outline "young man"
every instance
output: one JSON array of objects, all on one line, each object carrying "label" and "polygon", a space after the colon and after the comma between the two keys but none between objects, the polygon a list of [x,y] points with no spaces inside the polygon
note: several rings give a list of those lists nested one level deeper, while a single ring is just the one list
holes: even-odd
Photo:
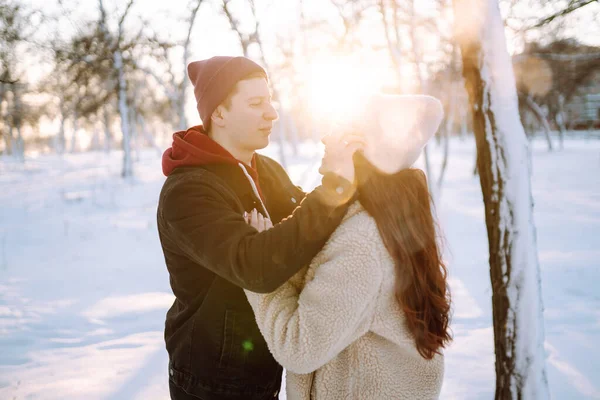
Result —
[{"label": "young man", "polygon": [[[167,178],[161,191],[157,214],[159,235],[176,300],[167,314],[165,330],[166,345],[169,355],[170,390],[172,399],[272,399],[278,397],[283,368],[273,359],[259,330],[243,289],[266,294],[275,290],[309,262],[319,251],[340,222],[355,192],[352,156],[358,145],[351,142],[333,167],[334,173],[325,174],[321,185],[307,195],[292,183],[282,167],[272,159],[254,153],[268,145],[270,132],[277,114],[271,103],[267,75],[259,65],[244,57],[216,57],[191,63],[188,68],[202,124],[174,134],[172,146],[163,155],[163,171]],[[260,233],[246,222],[247,213],[255,219],[261,214],[273,227]]]}]

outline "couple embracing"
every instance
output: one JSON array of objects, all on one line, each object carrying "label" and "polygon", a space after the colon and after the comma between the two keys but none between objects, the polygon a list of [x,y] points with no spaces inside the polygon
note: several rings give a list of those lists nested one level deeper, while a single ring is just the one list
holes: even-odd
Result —
[{"label": "couple embracing", "polygon": [[159,235],[175,300],[166,317],[165,338],[169,359],[169,382],[171,399],[278,399],[284,367],[288,399],[433,399],[439,396],[444,373],[443,349],[449,342],[449,295],[426,178],[422,170],[411,168],[428,139],[435,133],[442,119],[441,103],[429,96],[375,96],[365,101],[365,116],[359,121],[338,129],[323,138],[325,153],[320,170],[322,183],[308,194],[293,184],[283,168],[276,161],[254,152],[267,146],[277,112],[272,105],[267,74],[259,65],[244,57],[217,57],[191,63],[188,68],[202,124],[174,134],[172,146],[163,155],[163,172],[167,177],[160,195],[157,215]]}]

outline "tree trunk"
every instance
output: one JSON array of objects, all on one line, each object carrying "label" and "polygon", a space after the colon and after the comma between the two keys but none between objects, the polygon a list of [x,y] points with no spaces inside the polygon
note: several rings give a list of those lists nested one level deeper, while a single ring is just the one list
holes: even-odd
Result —
[{"label": "tree trunk", "polygon": [[100,132],[98,127],[96,123],[94,123],[93,131],[92,136],[90,142],[89,149],[95,151],[99,149],[100,147]]},{"label": "tree trunk", "polygon": [[147,129],[147,125],[146,124],[145,119],[142,114],[138,114],[138,123],[142,132],[143,137],[144,137],[150,146],[157,151],[158,156],[162,156],[162,149],[157,145],[156,140],[152,133]]},{"label": "tree trunk", "polygon": [[106,153],[110,152],[112,146],[113,140],[112,134],[110,128],[110,117],[106,106],[104,107],[103,108],[103,115],[104,123],[103,121],[104,129],[104,138],[105,136],[104,145]]},{"label": "tree trunk", "polygon": [[454,106],[452,102],[449,103],[450,110],[449,115],[446,116],[446,122],[442,132],[443,148],[443,157],[437,182],[437,186],[438,196],[440,196],[444,178],[447,166],[449,153],[449,149],[450,133],[454,124]]},{"label": "tree trunk", "polygon": [[536,104],[531,95],[523,95],[524,97],[525,103],[535,116],[538,121],[542,126],[548,145],[548,150],[553,152],[553,147],[550,135],[550,127],[546,118],[543,112],[537,103]]},{"label": "tree trunk", "polygon": [[77,149],[77,133],[79,128],[78,121],[78,113],[76,107],[73,111],[73,130],[71,138],[70,147],[70,151],[71,153],[75,153]]},{"label": "tree trunk", "polygon": [[[409,0],[410,13],[409,17],[410,21],[410,35],[412,50],[414,58],[414,62],[418,85],[418,93],[425,93],[425,82],[421,66],[421,56],[419,44],[417,40],[416,21],[415,0]],[[434,201],[437,199],[436,188],[432,169],[429,158],[429,144],[426,144],[423,150],[424,161],[429,189]]]},{"label": "tree trunk", "polygon": [[15,146],[16,154],[21,161],[24,161],[25,157],[24,155],[25,149],[24,139],[22,135],[22,130],[23,112],[24,112],[21,101],[21,94],[19,90],[17,85],[15,85],[15,89],[13,92],[14,99],[13,120],[14,127],[16,128],[17,134]]},{"label": "tree trunk", "polygon": [[118,77],[118,83],[117,87],[118,93],[118,108],[121,121],[122,136],[123,160],[122,177],[127,178],[131,177],[133,174],[133,167],[132,165],[130,136],[129,113],[126,96],[126,83],[123,64],[122,55],[120,50],[116,50],[114,54],[114,62]]},{"label": "tree trunk", "polygon": [[564,114],[564,97],[561,93],[558,96],[558,110],[555,116],[555,121],[559,129],[559,143],[560,149],[564,149],[564,137],[566,133],[566,130]]},{"label": "tree trunk", "polygon": [[130,137],[131,137],[130,141],[133,153],[135,157],[135,162],[140,162],[140,150],[141,142],[139,134],[139,128],[137,124],[137,113],[135,107],[131,107],[129,114]]},{"label": "tree trunk", "polygon": [[14,145],[13,141],[14,137],[13,132],[13,128],[12,119],[8,127],[8,131],[5,137],[6,142],[7,154],[10,155],[14,154]]},{"label": "tree trunk", "polygon": [[55,151],[60,154],[63,154],[66,149],[65,121],[65,115],[66,113],[64,101],[64,96],[61,91],[60,100],[60,117],[59,115],[60,120],[59,131],[56,138],[55,143]]},{"label": "tree trunk", "polygon": [[496,399],[548,399],[549,395],[545,364],[543,314],[540,271],[537,254],[536,235],[533,219],[533,206],[530,181],[530,164],[527,141],[519,118],[517,96],[511,61],[507,51],[503,25],[497,0],[454,0],[455,30],[463,58],[463,73],[471,107],[478,154],[477,161],[484,202],[489,245],[496,366]]}]

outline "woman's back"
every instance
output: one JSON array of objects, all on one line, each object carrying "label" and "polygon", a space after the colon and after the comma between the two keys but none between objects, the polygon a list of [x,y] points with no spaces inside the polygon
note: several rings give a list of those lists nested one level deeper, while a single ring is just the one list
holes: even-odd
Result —
[{"label": "woman's back", "polygon": [[[328,267],[343,268],[348,279],[342,281],[329,281],[329,287],[322,287],[334,293],[335,302],[328,306],[333,308],[342,307],[342,302],[366,300],[360,323],[353,328],[346,340],[349,344],[312,374],[297,374],[293,372],[295,365],[288,365],[287,384],[288,399],[431,399],[439,397],[443,376],[443,356],[437,355],[431,360],[424,359],[416,349],[414,339],[405,326],[404,314],[394,295],[395,275],[394,263],[380,237],[376,223],[357,201],[350,208],[346,217],[320,253],[315,258],[306,272],[304,285],[310,286],[312,282],[327,280],[321,267],[329,263]],[[370,299],[350,299],[344,294],[358,293],[352,286],[370,285],[374,294]],[[344,315],[339,314],[336,319],[327,314],[330,329],[344,323]],[[351,262],[360,258],[350,256],[358,253],[369,254],[360,262]],[[347,257],[344,266],[337,263],[342,253]]]}]

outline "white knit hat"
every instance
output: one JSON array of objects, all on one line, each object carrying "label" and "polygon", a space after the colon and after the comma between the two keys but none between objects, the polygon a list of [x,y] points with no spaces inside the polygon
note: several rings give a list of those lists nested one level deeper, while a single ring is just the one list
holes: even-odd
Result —
[{"label": "white knit hat", "polygon": [[392,95],[376,94],[371,97],[365,111],[370,118],[363,119],[362,129],[365,134],[366,143],[364,153],[369,161],[383,172],[391,174],[410,167],[415,163],[426,144],[438,129],[443,117],[443,107],[439,100],[431,96],[423,95]]}]

